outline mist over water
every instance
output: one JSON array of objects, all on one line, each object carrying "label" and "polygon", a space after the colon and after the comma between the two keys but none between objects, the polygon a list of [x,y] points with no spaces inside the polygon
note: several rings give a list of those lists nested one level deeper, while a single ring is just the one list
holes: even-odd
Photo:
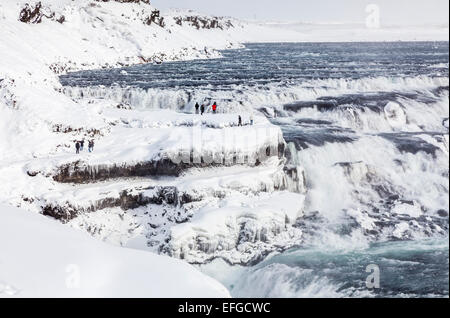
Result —
[{"label": "mist over water", "polygon": [[[121,69],[92,71],[69,74],[61,77],[67,95],[73,98],[108,99],[138,109],[172,109],[182,112],[192,112],[195,102],[218,103],[218,112],[242,114],[244,122],[253,111],[262,114],[281,128],[288,146],[290,163],[304,168],[307,188],[304,218],[295,225],[303,230],[303,242],[298,242],[299,248],[274,256],[251,268],[231,268],[217,261],[201,268],[228,286],[235,297],[448,297],[449,115],[449,42],[398,43],[347,43],[247,44],[245,49],[224,51],[222,59],[166,63],[159,65],[142,65]],[[366,267],[375,263],[381,270],[381,289],[369,290],[365,287]]]}]

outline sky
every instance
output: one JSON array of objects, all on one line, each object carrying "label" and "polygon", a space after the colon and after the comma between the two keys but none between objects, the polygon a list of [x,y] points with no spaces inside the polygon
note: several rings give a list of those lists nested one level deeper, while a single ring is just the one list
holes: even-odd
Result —
[{"label": "sky", "polygon": [[232,16],[238,18],[266,21],[327,23],[364,23],[368,15],[366,8],[368,4],[376,4],[379,8],[381,25],[427,25],[431,24],[448,25],[449,17],[449,0],[312,0],[193,0],[151,0],[153,5],[161,9],[178,8],[193,9],[202,13],[224,16]]}]

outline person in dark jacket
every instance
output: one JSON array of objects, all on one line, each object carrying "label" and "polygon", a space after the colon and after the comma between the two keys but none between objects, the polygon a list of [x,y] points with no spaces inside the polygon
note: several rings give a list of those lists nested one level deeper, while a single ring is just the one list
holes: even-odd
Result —
[{"label": "person in dark jacket", "polygon": [[77,141],[76,140],[75,146],[76,150],[76,154],[79,154],[80,152],[80,143]]},{"label": "person in dark jacket", "polygon": [[238,126],[242,126],[242,118],[239,114],[238,121]]},{"label": "person in dark jacket", "polygon": [[195,105],[195,113],[198,114],[199,114],[199,107],[200,107],[198,103],[198,101]]},{"label": "person in dark jacket", "polygon": [[80,151],[83,151],[84,149],[84,144],[85,140],[83,138],[80,142]]},{"label": "person in dark jacket", "polygon": [[94,148],[94,140],[90,140],[88,144],[88,150],[89,152],[93,152]]},{"label": "person in dark jacket", "polygon": [[205,106],[203,103],[201,106],[201,115],[203,115],[205,111]]}]

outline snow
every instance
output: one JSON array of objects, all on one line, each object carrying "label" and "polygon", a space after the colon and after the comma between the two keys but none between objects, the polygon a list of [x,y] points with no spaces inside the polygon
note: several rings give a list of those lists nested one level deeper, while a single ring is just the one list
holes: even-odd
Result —
[{"label": "snow", "polygon": [[404,215],[408,215],[412,217],[417,218],[421,216],[423,214],[421,210],[420,206],[417,202],[413,202],[413,204],[401,203],[395,205],[392,210],[393,213]]},{"label": "snow", "polygon": [[409,226],[407,222],[402,222],[400,223],[395,225],[395,228],[392,234],[393,234],[393,236],[399,239],[405,238],[404,237],[404,236],[409,229]]},{"label": "snow", "polygon": [[385,106],[384,110],[387,120],[394,129],[399,130],[406,125],[407,121],[406,115],[404,111],[398,103],[390,102]]},{"label": "snow", "polygon": [[6,205],[0,205],[0,297],[147,297],[184,297],[188,298],[207,297],[229,297],[227,290],[220,284],[200,273],[193,267],[181,261],[163,256],[158,256],[151,253],[116,247],[98,241],[81,232],[71,229],[45,217]]},{"label": "snow", "polygon": [[231,263],[247,263],[269,251],[289,248],[301,242],[302,231],[291,226],[303,215],[304,196],[299,194],[287,192],[279,192],[270,195],[262,193],[254,196],[244,196],[237,194],[219,202],[211,202],[196,212],[190,222],[174,226],[171,231],[171,248],[173,255],[191,262],[202,263],[220,256]]},{"label": "snow", "polygon": [[360,224],[361,228],[365,229],[366,230],[371,230],[375,228],[375,220],[373,219],[365,213],[358,209],[356,210],[349,210],[348,215],[352,217]]}]

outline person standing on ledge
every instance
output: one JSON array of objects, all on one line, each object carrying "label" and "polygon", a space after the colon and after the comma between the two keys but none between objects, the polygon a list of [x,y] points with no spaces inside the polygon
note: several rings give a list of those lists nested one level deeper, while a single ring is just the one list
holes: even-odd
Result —
[{"label": "person standing on ledge", "polygon": [[238,126],[242,126],[242,118],[239,114],[238,121]]},{"label": "person standing on ledge", "polygon": [[200,107],[198,103],[198,101],[195,105],[195,113],[198,114],[199,114],[199,107]]},{"label": "person standing on ledge", "polygon": [[80,152],[80,145],[79,141],[76,141],[75,146],[76,150],[76,154],[79,154]]},{"label": "person standing on ledge", "polygon": [[215,101],[212,106],[212,110],[215,115],[217,109],[217,105]]},{"label": "person standing on ledge", "polygon": [[201,115],[203,115],[205,111],[205,107],[203,103],[201,106]]},{"label": "person standing on ledge", "polygon": [[90,140],[88,144],[88,150],[90,153],[93,152],[94,148],[94,140]]}]

